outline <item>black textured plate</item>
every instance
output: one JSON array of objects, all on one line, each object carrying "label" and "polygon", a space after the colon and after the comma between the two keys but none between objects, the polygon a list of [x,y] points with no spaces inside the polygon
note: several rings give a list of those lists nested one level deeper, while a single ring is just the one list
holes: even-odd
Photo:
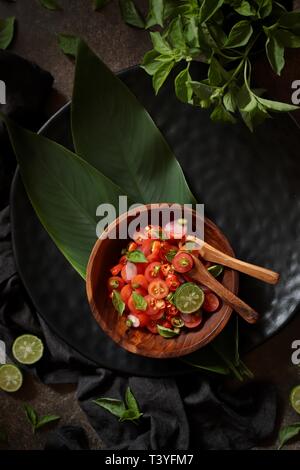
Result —
[{"label": "black textured plate", "polygon": [[[300,162],[299,148],[300,130],[289,115],[285,115],[269,121],[252,134],[242,125],[215,124],[210,121],[207,112],[180,103],[174,95],[172,81],[168,82],[157,98],[153,95],[150,78],[140,68],[133,68],[121,73],[120,77],[135,94],[151,115],[171,146],[182,166],[192,189],[199,202],[205,203],[206,214],[219,225],[229,239],[238,257],[273,269],[281,273],[281,282],[275,288],[241,275],[240,296],[261,313],[261,321],[255,326],[250,326],[240,321],[242,347],[246,350],[260,343],[275,333],[294,315],[300,304]],[[92,317],[86,298],[84,283],[59,252],[37,219],[25,193],[20,177],[16,173],[11,196],[12,225],[15,255],[19,272],[36,308],[54,331],[70,345],[85,356],[103,366],[131,374],[159,376],[184,373],[191,369],[176,360],[159,360],[143,358],[127,352],[116,345],[100,329]],[[66,105],[42,128],[42,133],[72,149],[70,127],[70,106]],[[194,76],[201,73],[199,66],[195,65]]]}]

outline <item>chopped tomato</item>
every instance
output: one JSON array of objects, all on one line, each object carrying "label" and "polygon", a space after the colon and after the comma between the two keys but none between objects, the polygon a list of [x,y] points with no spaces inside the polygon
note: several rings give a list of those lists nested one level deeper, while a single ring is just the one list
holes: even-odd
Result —
[{"label": "chopped tomato", "polygon": [[145,278],[146,278],[148,282],[150,282],[156,279],[160,279],[162,278],[161,267],[161,263],[157,262],[151,262],[147,267],[145,271]]},{"label": "chopped tomato", "polygon": [[136,264],[137,270],[137,274],[144,274],[145,270],[148,265],[148,263],[138,263]]},{"label": "chopped tomato", "polygon": [[124,281],[121,277],[113,276],[108,279],[108,289],[111,291],[116,289],[117,290],[121,290],[124,285]]},{"label": "chopped tomato", "polygon": [[169,274],[166,278],[166,282],[169,288],[169,290],[174,292],[180,285],[181,284],[178,278],[175,274]]},{"label": "chopped tomato", "polygon": [[121,271],[123,267],[123,265],[124,264],[120,263],[116,265],[110,270],[112,275],[113,276],[117,276]]},{"label": "chopped tomato", "polygon": [[149,262],[158,261],[160,258],[160,254],[161,242],[156,240],[154,241],[152,241],[151,250],[150,254],[147,257],[147,258]]},{"label": "chopped tomato", "polygon": [[158,334],[158,331],[156,321],[152,320],[150,320],[147,325],[146,324],[148,330],[152,333],[154,334]]},{"label": "chopped tomato", "polygon": [[148,306],[148,307],[145,313],[146,313],[151,316],[154,315],[158,314],[158,312],[164,311],[166,303],[165,302],[163,299],[156,299],[151,296],[152,295],[147,295],[145,298],[147,302]]},{"label": "chopped tomato", "polygon": [[169,292],[169,288],[167,284],[164,280],[159,279],[151,282],[148,287],[148,293],[154,297],[156,299],[162,299],[167,296]]},{"label": "chopped tomato", "polygon": [[128,304],[128,301],[132,293],[132,289],[130,285],[128,284],[126,284],[121,290],[120,294],[123,301],[127,304]]},{"label": "chopped tomato", "polygon": [[185,326],[188,328],[195,328],[201,324],[202,320],[202,315],[200,311],[199,313],[189,314],[181,314],[181,317],[184,322]]},{"label": "chopped tomato", "polygon": [[140,274],[138,274],[132,278],[131,282],[131,286],[135,289],[142,287],[142,288],[147,290],[148,288],[148,282],[144,275]]},{"label": "chopped tomato", "polygon": [[205,294],[205,297],[203,305],[203,310],[205,310],[207,312],[212,313],[219,309],[220,301],[219,299],[214,293],[210,292]]},{"label": "chopped tomato", "polygon": [[140,311],[136,311],[138,312],[135,312],[135,316],[139,319],[140,323],[139,327],[144,327],[148,325],[149,321],[149,316],[146,314]]},{"label": "chopped tomato", "polygon": [[180,273],[185,273],[191,270],[193,266],[193,258],[188,253],[180,252],[181,253],[177,253],[172,262],[173,265],[176,271]]},{"label": "chopped tomato", "polygon": [[131,280],[137,273],[137,268],[135,264],[129,261],[124,265],[124,266],[121,271],[121,275],[124,281],[127,282],[131,281]]},{"label": "chopped tomato", "polygon": [[163,309],[159,310],[158,311],[158,312],[154,314],[149,316],[151,319],[152,320],[158,321],[160,319],[165,315],[165,313]]},{"label": "chopped tomato", "polygon": [[175,305],[169,302],[166,302],[166,304],[167,314],[171,316],[175,316],[178,315],[178,310]]},{"label": "chopped tomato", "polygon": [[161,266],[161,270],[162,274],[166,277],[170,274],[173,274],[174,273],[174,269],[172,265],[168,263],[166,263]]}]

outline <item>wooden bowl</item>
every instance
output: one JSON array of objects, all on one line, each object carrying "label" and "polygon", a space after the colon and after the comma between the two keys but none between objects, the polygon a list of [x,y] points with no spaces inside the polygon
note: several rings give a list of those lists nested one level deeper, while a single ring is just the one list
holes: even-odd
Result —
[{"label": "wooden bowl", "polygon": [[[97,240],[93,249],[88,263],[86,284],[88,300],[93,314],[100,327],[119,345],[132,353],[155,358],[168,358],[186,355],[206,345],[216,337],[223,329],[231,316],[232,309],[223,303],[218,311],[210,315],[205,316],[205,321],[196,329],[183,331],[177,338],[166,339],[159,335],[155,335],[145,330],[132,328],[128,329],[125,316],[120,318],[114,308],[108,294],[107,281],[110,276],[110,268],[118,262],[122,248],[127,246],[128,240],[106,238]],[[207,242],[227,254],[234,256],[233,250],[225,236],[213,222],[205,217],[204,224],[204,237]],[[222,280],[223,285],[236,294],[238,289],[238,274],[234,271],[226,268]],[[134,216],[125,213],[120,216],[108,227],[107,232],[119,228],[133,220]],[[144,206],[146,211],[157,210],[158,205]],[[193,219],[199,217],[198,213],[190,209]]]}]

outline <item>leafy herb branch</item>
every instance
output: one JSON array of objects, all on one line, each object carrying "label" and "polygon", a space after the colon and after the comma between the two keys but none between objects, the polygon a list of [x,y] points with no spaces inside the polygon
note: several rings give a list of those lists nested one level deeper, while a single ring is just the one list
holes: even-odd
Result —
[{"label": "leafy herb branch", "polygon": [[38,414],[35,409],[31,406],[25,403],[24,408],[27,419],[31,425],[32,427],[33,433],[34,433],[39,429],[52,422],[59,421],[60,417],[56,415],[52,415],[52,414],[39,417]]},{"label": "leafy herb branch", "polygon": [[131,387],[127,387],[125,395],[125,402],[121,400],[110,398],[99,398],[93,401],[96,405],[101,407],[108,411],[115,416],[118,417],[120,422],[127,421],[131,421],[136,423],[143,414],[141,413],[137,402],[130,388]]}]

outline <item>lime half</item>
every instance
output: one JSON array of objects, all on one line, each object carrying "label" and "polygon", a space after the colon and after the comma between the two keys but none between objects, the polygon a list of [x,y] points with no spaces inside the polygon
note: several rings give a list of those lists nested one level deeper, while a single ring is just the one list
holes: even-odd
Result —
[{"label": "lime half", "polygon": [[27,365],[33,364],[40,360],[43,354],[44,348],[42,341],[37,337],[33,335],[26,334],[19,337],[14,341],[12,349],[13,355],[15,359],[19,362],[23,364],[29,364]]},{"label": "lime half", "polygon": [[293,388],[290,394],[290,402],[295,411],[300,414],[300,385],[298,385]]},{"label": "lime half", "polygon": [[193,283],[185,283],[176,290],[174,297],[174,302],[178,310],[182,313],[189,314],[198,311],[201,307],[204,301],[204,293],[202,289],[197,285]]},{"label": "lime half", "polygon": [[0,389],[1,389],[7,392],[15,392],[21,388],[23,381],[23,377],[21,372],[18,367],[12,364],[5,364],[0,367]]}]

